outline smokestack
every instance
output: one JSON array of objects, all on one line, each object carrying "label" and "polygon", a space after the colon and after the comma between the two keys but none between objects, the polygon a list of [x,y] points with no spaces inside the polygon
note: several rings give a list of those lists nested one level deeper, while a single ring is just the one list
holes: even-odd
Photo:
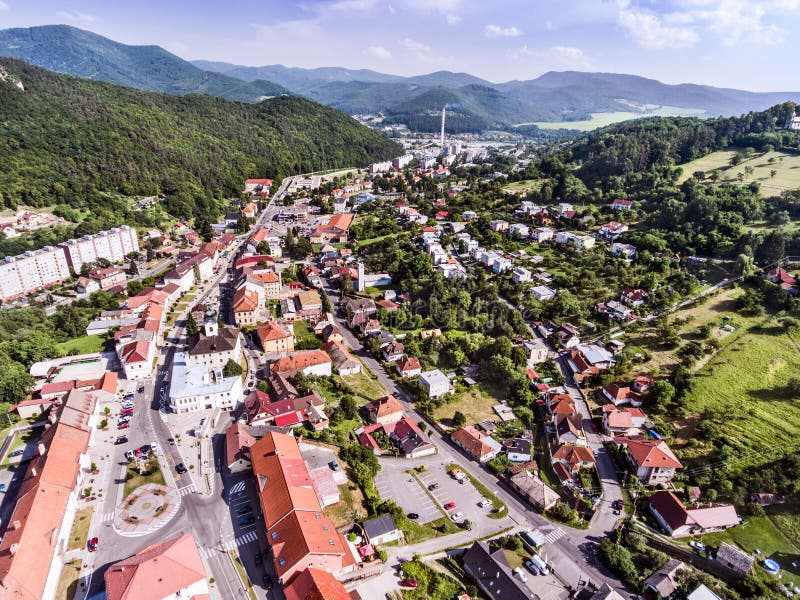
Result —
[{"label": "smokestack", "polygon": [[444,153],[445,133],[446,106],[444,106],[442,110],[441,126],[441,130],[440,145],[442,153]]}]

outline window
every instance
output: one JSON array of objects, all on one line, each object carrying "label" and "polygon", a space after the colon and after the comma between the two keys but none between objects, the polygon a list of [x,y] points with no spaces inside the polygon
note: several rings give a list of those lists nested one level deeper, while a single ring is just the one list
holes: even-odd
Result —
[{"label": "window", "polygon": [[278,562],[279,562],[280,567],[281,566],[285,565],[285,558],[281,557]]},{"label": "window", "polygon": [[271,539],[276,539],[278,535],[278,533],[277,531],[273,531],[271,534]]}]

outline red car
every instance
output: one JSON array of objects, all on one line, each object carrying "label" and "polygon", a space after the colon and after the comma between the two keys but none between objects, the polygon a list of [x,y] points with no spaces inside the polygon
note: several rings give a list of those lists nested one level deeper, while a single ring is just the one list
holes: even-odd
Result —
[{"label": "red car", "polygon": [[417,588],[418,586],[418,581],[415,579],[404,578],[400,583],[400,585],[406,587]]},{"label": "red car", "polygon": [[134,412],[134,410],[132,409],[123,409],[120,411],[120,415],[132,415]]},{"label": "red car", "polygon": [[97,550],[98,542],[98,537],[93,537],[88,541],[87,546],[89,552],[94,552]]},{"label": "red car", "polygon": [[455,508],[456,508],[456,503],[453,501],[451,501],[444,505],[444,509],[449,511]]},{"label": "red car", "polygon": [[129,422],[126,422],[118,424],[118,429],[126,429],[130,427],[130,423]]}]

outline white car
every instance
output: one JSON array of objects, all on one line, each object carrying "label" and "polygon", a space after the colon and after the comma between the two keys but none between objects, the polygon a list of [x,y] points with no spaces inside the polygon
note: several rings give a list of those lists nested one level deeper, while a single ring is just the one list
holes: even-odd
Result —
[{"label": "white car", "polygon": [[451,519],[454,521],[458,521],[463,520],[464,516],[462,512],[458,512],[451,515]]},{"label": "white car", "polygon": [[706,550],[706,546],[701,542],[695,541],[691,541],[690,543],[689,541],[689,546],[696,550],[700,551],[704,551]]},{"label": "white car", "polygon": [[478,506],[482,508],[486,507],[492,504],[490,500],[486,498],[480,498],[482,499],[478,502]]}]

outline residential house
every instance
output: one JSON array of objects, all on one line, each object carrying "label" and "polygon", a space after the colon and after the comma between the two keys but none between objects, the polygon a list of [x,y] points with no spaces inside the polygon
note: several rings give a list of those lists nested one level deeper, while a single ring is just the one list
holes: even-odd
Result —
[{"label": "residential house", "polygon": [[478,430],[472,426],[465,426],[455,431],[451,436],[454,443],[461,448],[472,458],[481,463],[487,462],[496,456],[502,448],[502,445],[490,436]]},{"label": "residential house", "polygon": [[362,363],[351,355],[350,353],[342,343],[334,341],[330,341],[323,344],[323,349],[330,357],[334,368],[340,376],[348,376],[357,374],[362,371]]},{"label": "residential house", "polygon": [[498,255],[495,259],[492,264],[492,269],[493,273],[497,274],[501,274],[506,272],[513,267],[513,262],[509,259]]},{"label": "residential house", "polygon": [[169,405],[175,413],[184,413],[200,410],[212,410],[233,411],[242,399],[243,394],[242,377],[238,375],[228,377],[224,377],[222,367],[210,368],[202,364],[193,363],[186,352],[176,352],[173,363],[169,391]]},{"label": "residential house", "polygon": [[512,280],[515,284],[519,284],[529,282],[531,279],[531,271],[523,267],[516,267],[512,273]]},{"label": "residential house", "polygon": [[764,271],[764,278],[773,283],[778,285],[789,295],[794,296],[800,293],[800,288],[797,279],[791,275],[782,267]]},{"label": "residential house", "polygon": [[583,419],[581,415],[577,414],[570,414],[564,415],[560,414],[556,414],[553,421],[556,440],[561,444],[569,444],[586,446],[587,442],[585,432],[583,428]]},{"label": "residential house", "polygon": [[509,226],[508,233],[513,236],[517,235],[521,238],[528,238],[530,234],[530,229],[527,225],[516,223]]},{"label": "residential house", "polygon": [[631,408],[627,407],[620,409],[611,404],[603,405],[603,413],[602,420],[603,428],[610,436],[632,436],[641,433],[646,421],[646,414],[639,408]]},{"label": "residential house", "polygon": [[559,415],[573,415],[577,414],[575,406],[575,400],[568,394],[559,393],[559,394],[548,395],[546,400],[548,409],[553,418]]},{"label": "residential house", "polygon": [[269,311],[265,305],[266,301],[264,287],[256,283],[250,281],[246,281],[237,288],[233,295],[232,306],[235,322],[237,326],[254,326],[261,322],[266,321],[270,316]]},{"label": "residential house", "polygon": [[209,583],[196,541],[191,534],[183,534],[169,540],[151,545],[130,557],[113,564],[105,571],[104,576],[107,600],[159,600],[167,598],[192,598],[209,597]]},{"label": "residential house", "polygon": [[422,372],[419,376],[419,382],[425,390],[429,398],[436,398],[445,394],[452,393],[453,389],[448,378],[438,368],[433,370]]},{"label": "residential house", "polygon": [[551,488],[528,469],[523,469],[508,479],[509,485],[528,502],[540,511],[545,511],[553,508],[561,499],[558,493]]},{"label": "residential house", "polygon": [[124,286],[127,280],[126,273],[122,268],[114,267],[103,268],[95,267],[90,270],[88,275],[89,279],[96,281],[100,289],[104,290],[108,290],[117,286]]},{"label": "residential house", "polygon": [[421,374],[422,370],[418,358],[406,356],[395,363],[395,367],[399,375],[404,378],[417,376]]},{"label": "residential house", "polygon": [[680,572],[687,570],[686,565],[681,561],[674,559],[670,559],[644,581],[645,595],[661,599],[665,599],[669,598],[677,591],[680,586]]},{"label": "residential house", "polygon": [[76,291],[80,294],[91,294],[95,292],[100,290],[100,285],[96,280],[85,277],[79,277],[77,281],[76,287]]},{"label": "residential house", "polygon": [[270,364],[270,373],[280,373],[290,377],[300,371],[305,375],[330,376],[332,373],[332,362],[328,354],[321,350],[311,350],[294,353],[280,358],[274,361]]},{"label": "residential house", "polygon": [[265,299],[276,300],[281,299],[281,279],[279,274],[269,268],[255,267],[248,266],[241,269],[246,281],[259,285],[263,288]]},{"label": "residential house", "polygon": [[570,241],[574,248],[578,250],[587,250],[592,248],[595,244],[596,238],[590,235],[573,235]]},{"label": "residential house", "polygon": [[739,525],[741,521],[734,507],[729,504],[712,504],[696,506],[688,510],[672,491],[658,491],[650,497],[650,511],[666,533],[675,538],[706,534],[727,529]]},{"label": "residential house", "polygon": [[628,404],[634,407],[638,407],[642,405],[642,397],[637,393],[632,391],[630,387],[625,386],[621,386],[617,384],[610,384],[601,388],[601,394],[603,398],[617,406]]},{"label": "residential house", "polygon": [[677,469],[682,468],[682,464],[663,440],[644,440],[621,437],[614,440],[626,449],[627,459],[632,471],[643,484],[650,485],[671,482]]},{"label": "residential house", "polygon": [[272,179],[264,179],[252,178],[246,180],[245,183],[244,193],[248,194],[250,193],[259,192],[267,190],[271,187],[272,183]]},{"label": "residential house", "polygon": [[511,462],[520,463],[530,462],[531,458],[531,440],[523,438],[515,438],[510,440],[505,440],[502,444],[505,451],[508,457]]},{"label": "residential house", "polygon": [[611,254],[616,257],[622,258],[628,261],[630,261],[634,259],[637,253],[637,249],[634,245],[617,242],[611,244]]},{"label": "residential house", "polygon": [[640,289],[625,288],[621,294],[620,301],[629,306],[634,308],[643,305],[648,294],[644,290]]},{"label": "residential house", "polygon": [[603,303],[598,303],[595,307],[597,312],[607,315],[610,319],[620,321],[632,320],[635,316],[632,309],[618,301],[614,300],[611,300]]},{"label": "residential house", "polygon": [[309,239],[312,244],[343,243],[347,243],[349,236],[349,229],[353,221],[354,215],[350,213],[344,213],[333,215],[326,224],[318,227],[309,234]]},{"label": "residential house", "polygon": [[552,228],[546,227],[537,227],[532,231],[531,236],[532,240],[538,243],[544,243],[542,242],[552,241],[554,236],[555,232]]},{"label": "residential house", "polygon": [[323,342],[335,342],[344,343],[344,337],[340,329],[335,325],[333,323],[327,322],[327,325],[325,325],[321,332]]},{"label": "residential house", "polygon": [[580,384],[587,378],[597,374],[614,366],[616,362],[613,354],[597,343],[591,344],[578,344],[570,353],[567,361],[573,372],[576,381]]},{"label": "residential house", "polygon": [[629,230],[628,225],[615,221],[611,221],[602,225],[599,230],[599,235],[607,239],[615,239]]},{"label": "residential house", "polygon": [[182,292],[187,292],[195,285],[210,278],[213,274],[213,260],[206,254],[202,253],[198,253],[178,263],[174,268],[166,273],[163,277],[163,282],[166,284],[173,283],[179,286]]},{"label": "residential house", "polygon": [[491,600],[536,600],[540,597],[532,591],[519,577],[515,577],[512,569],[506,558],[504,550],[500,547],[492,548],[487,542],[476,542],[463,555],[462,562],[465,572],[473,579],[480,590]]},{"label": "residential house", "polygon": [[292,328],[275,321],[268,321],[258,325],[256,329],[256,334],[262,349],[266,353],[289,353],[294,352],[295,339]]},{"label": "residential house", "polygon": [[537,301],[547,301],[553,299],[557,295],[557,291],[549,287],[545,286],[536,286],[531,289],[531,292]]},{"label": "residential house", "polygon": [[236,474],[251,470],[250,447],[270,431],[277,431],[283,433],[289,433],[292,429],[261,425],[251,425],[237,420],[230,424],[225,431],[225,446],[226,450],[225,463],[230,473]]},{"label": "residential house", "polygon": [[249,202],[243,206],[241,212],[243,217],[250,218],[254,218],[256,215],[258,209],[257,205],[253,202]]},{"label": "residential house", "polygon": [[726,542],[720,542],[715,559],[717,563],[723,566],[739,577],[743,577],[752,572],[755,561],[754,557],[744,552],[735,546]]},{"label": "residential house", "polygon": [[400,360],[405,356],[404,346],[401,342],[394,341],[382,348],[382,355],[384,360],[388,362],[396,362]]},{"label": "residential house", "polygon": [[364,405],[367,418],[370,423],[377,423],[384,425],[400,421],[404,416],[404,407],[393,395],[388,395]]},{"label": "residential house", "polygon": [[374,300],[361,298],[347,299],[344,305],[344,310],[347,317],[347,325],[352,329],[368,320],[376,314],[377,310]]},{"label": "residential house", "polygon": [[546,362],[549,354],[549,348],[546,342],[542,339],[537,337],[523,342],[522,346],[527,359],[527,366],[529,367]]},{"label": "residential house", "polygon": [[374,547],[387,544],[391,542],[403,539],[403,534],[389,514],[385,514],[374,518],[363,521],[361,525],[366,535],[366,541]]},{"label": "residential house", "polygon": [[116,353],[125,373],[126,379],[133,380],[146,378],[151,375],[156,354],[155,335],[153,331],[142,329],[133,329],[123,333],[117,338],[116,347]]},{"label": "residential house", "polygon": [[323,318],[323,310],[321,297],[318,291],[314,289],[300,291],[295,297],[296,312],[298,317],[310,322],[315,323]]},{"label": "residential house", "polygon": [[213,333],[216,329],[216,322],[214,326],[210,335],[204,332],[188,336],[188,347],[187,351],[189,359],[193,364],[199,364],[210,368],[217,367],[224,368],[228,361],[232,361],[237,364],[242,364],[242,349],[240,331],[237,327],[224,326],[218,333]]},{"label": "residential house", "polygon": [[646,393],[650,388],[653,382],[651,378],[644,376],[637,376],[634,380],[632,384],[632,388],[634,392],[640,393]]},{"label": "residential house", "polygon": [[633,202],[629,200],[619,199],[615,199],[611,205],[611,210],[617,210],[630,211],[632,207]]},{"label": "residential house", "polygon": [[593,468],[596,461],[592,450],[584,446],[564,444],[560,444],[551,450],[551,459],[554,466],[560,463],[565,467],[569,474],[573,476],[583,469]]},{"label": "residential house", "polygon": [[489,228],[493,231],[497,232],[501,232],[508,231],[509,227],[509,222],[501,219],[497,219],[495,220],[491,220],[489,224]]}]

